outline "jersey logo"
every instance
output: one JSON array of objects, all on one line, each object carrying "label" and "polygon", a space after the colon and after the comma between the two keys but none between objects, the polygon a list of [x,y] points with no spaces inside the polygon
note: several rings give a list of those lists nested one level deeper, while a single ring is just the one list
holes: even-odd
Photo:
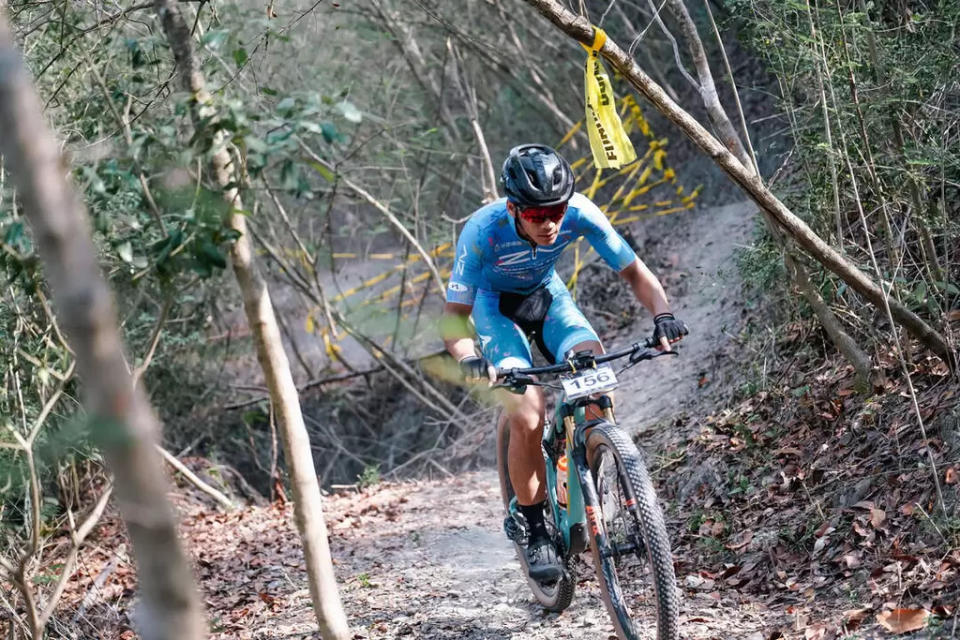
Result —
[{"label": "jersey logo", "polygon": [[448,289],[451,291],[460,293],[461,292],[466,292],[469,288],[463,284],[456,282],[450,282],[448,285]]},{"label": "jersey logo", "polygon": [[[521,251],[507,254],[500,257],[496,263],[499,266],[510,266],[525,263],[533,260],[533,251],[530,249],[525,249]],[[563,246],[543,247],[537,247],[537,255],[561,251],[565,248],[566,244],[561,245]]]},{"label": "jersey logo", "polygon": [[466,246],[463,246],[460,256],[458,258],[456,265],[456,271],[459,275],[463,275],[465,268],[465,263],[467,256],[467,250]]}]

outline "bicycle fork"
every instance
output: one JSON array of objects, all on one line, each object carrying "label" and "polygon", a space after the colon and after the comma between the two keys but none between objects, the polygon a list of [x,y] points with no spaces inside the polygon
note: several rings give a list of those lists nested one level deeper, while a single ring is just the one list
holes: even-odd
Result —
[{"label": "bicycle fork", "polygon": [[[618,557],[629,554],[643,555],[645,546],[641,537],[636,532],[630,540],[617,544],[610,540],[604,524],[602,508],[603,503],[596,484],[591,476],[586,454],[586,441],[589,428],[605,421],[594,420],[581,424],[578,430],[573,416],[564,417],[564,425],[568,434],[568,443],[573,442],[573,447],[568,446],[568,453],[576,470],[578,493],[582,492],[584,514],[590,537],[598,547],[599,554],[603,557]],[[632,518],[637,525],[640,521],[637,512],[636,498],[631,492],[626,505],[630,512],[623,516]],[[606,416],[612,419],[612,410],[608,397],[605,406],[601,405]],[[621,470],[616,468],[618,484]]]}]

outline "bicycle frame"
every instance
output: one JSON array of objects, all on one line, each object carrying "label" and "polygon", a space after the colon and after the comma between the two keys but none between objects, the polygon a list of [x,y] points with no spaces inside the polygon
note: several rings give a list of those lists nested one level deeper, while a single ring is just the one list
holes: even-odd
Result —
[{"label": "bicycle frame", "polygon": [[[565,558],[582,552],[587,546],[586,528],[588,524],[587,513],[585,506],[583,480],[587,480],[589,472],[586,460],[586,431],[598,421],[586,420],[586,405],[599,406],[604,412],[606,421],[615,424],[612,411],[612,404],[608,396],[604,395],[597,399],[581,399],[571,403],[559,398],[552,427],[544,430],[543,447],[545,453],[547,492],[557,529],[561,533]],[[557,460],[549,453],[555,450],[557,438],[564,438],[565,451],[568,461],[567,490],[567,506],[561,506],[557,499]]]}]

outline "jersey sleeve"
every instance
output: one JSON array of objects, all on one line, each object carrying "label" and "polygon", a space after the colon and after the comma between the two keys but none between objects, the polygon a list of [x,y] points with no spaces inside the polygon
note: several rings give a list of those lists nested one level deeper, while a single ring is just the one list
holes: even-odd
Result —
[{"label": "jersey sleeve", "polygon": [[474,220],[470,220],[463,228],[457,242],[455,259],[446,293],[446,301],[467,305],[473,305],[477,289],[480,283],[482,266],[482,248],[479,242],[479,229]]},{"label": "jersey sleeve", "polygon": [[589,241],[591,245],[611,268],[618,272],[633,263],[637,258],[636,254],[623,238],[615,230],[610,222],[601,210],[587,198],[579,194],[575,194],[576,200],[572,202],[579,210],[580,219],[579,232]]}]

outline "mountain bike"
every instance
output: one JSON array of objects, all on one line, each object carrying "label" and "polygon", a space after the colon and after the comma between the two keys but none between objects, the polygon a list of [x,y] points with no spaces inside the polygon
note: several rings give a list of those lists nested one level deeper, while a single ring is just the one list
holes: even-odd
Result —
[{"label": "mountain bike", "polygon": [[[605,606],[621,640],[641,638],[632,620],[647,625],[655,619],[658,640],[679,639],[679,600],[669,541],[661,510],[643,459],[633,442],[616,424],[611,399],[603,393],[617,387],[617,375],[607,363],[624,358],[630,359],[620,372],[641,362],[677,352],[652,350],[654,343],[650,340],[609,354],[577,353],[558,364],[542,367],[499,369],[497,386],[522,394],[530,384],[559,390],[554,420],[545,424],[541,450],[546,461],[547,525],[564,562],[564,573],[558,581],[545,584],[526,577],[535,597],[549,611],[562,611],[571,604],[577,579],[572,560],[589,546]],[[507,465],[509,426],[504,423],[498,430],[497,454],[501,491],[507,514],[503,524],[508,537],[513,541],[525,574],[527,567],[523,551],[528,535],[509,477]],[[586,419],[586,408],[592,404],[603,412],[604,419]],[[560,384],[536,378],[555,374]]]}]

